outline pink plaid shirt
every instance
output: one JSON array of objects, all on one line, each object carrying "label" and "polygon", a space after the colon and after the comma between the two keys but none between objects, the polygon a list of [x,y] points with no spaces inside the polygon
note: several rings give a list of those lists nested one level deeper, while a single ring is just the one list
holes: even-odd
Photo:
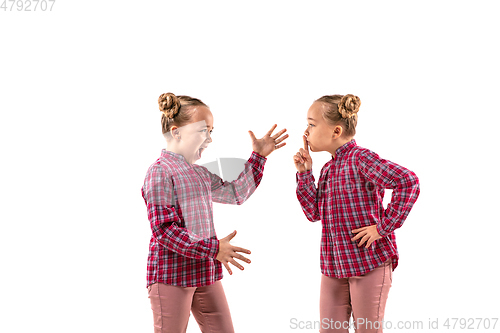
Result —
[{"label": "pink plaid shirt", "polygon": [[[311,170],[302,173],[296,172],[297,189],[295,193],[308,220],[313,222],[322,220],[321,254],[321,272],[326,276],[340,278],[363,275],[377,267],[388,259],[392,259],[393,269],[397,267],[399,258],[394,230],[400,227],[408,215],[420,192],[419,181],[415,173],[390,161],[381,158],[371,150],[357,146],[356,141],[353,139],[336,150],[336,156],[326,163],[321,170],[317,189],[314,181],[314,177]],[[355,234],[350,231],[363,227],[377,224],[377,231],[383,237],[374,242],[369,248],[365,248],[366,243],[358,247],[359,240],[351,241]],[[385,210],[383,204],[384,189],[393,189],[391,201]]]},{"label": "pink plaid shirt", "polygon": [[147,207],[148,217],[152,231],[147,264],[147,286],[157,282],[186,287],[198,287],[212,284],[222,278],[222,264],[216,259],[219,245],[213,226],[213,211],[212,202],[240,205],[249,198],[261,181],[266,158],[253,151],[238,178],[231,182],[224,181],[218,176],[210,172],[203,166],[188,163],[182,155],[163,149],[160,158],[149,167],[141,192]]}]

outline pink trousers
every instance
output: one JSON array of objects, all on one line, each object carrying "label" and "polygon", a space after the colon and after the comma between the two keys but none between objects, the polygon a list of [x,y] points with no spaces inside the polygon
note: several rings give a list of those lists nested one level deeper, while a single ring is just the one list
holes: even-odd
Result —
[{"label": "pink trousers", "polygon": [[377,333],[382,332],[385,307],[388,295],[392,282],[392,262],[389,260],[365,275],[339,279],[322,275],[321,283],[320,302],[321,333],[328,332],[349,332],[349,323],[351,312],[353,316],[353,325],[357,333]]},{"label": "pink trousers", "polygon": [[202,287],[182,287],[158,283],[154,283],[148,287],[148,291],[154,318],[154,333],[182,333],[186,332],[187,327],[190,314],[191,311],[200,328],[203,333],[234,333],[232,321],[229,309],[221,281],[214,282],[214,284]]}]

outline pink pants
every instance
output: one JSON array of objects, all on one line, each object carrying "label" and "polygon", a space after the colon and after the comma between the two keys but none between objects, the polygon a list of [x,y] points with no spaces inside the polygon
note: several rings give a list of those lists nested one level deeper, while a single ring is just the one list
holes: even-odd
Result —
[{"label": "pink pants", "polygon": [[390,260],[364,275],[338,279],[322,275],[321,283],[320,302],[321,333],[328,332],[341,332],[348,333],[349,322],[352,311],[353,319],[353,325],[357,333],[369,333],[382,332],[385,307],[388,295],[392,282],[392,264]]},{"label": "pink pants", "polygon": [[203,333],[234,333],[233,326],[229,309],[221,281],[214,282],[214,284],[202,287],[182,287],[158,283],[154,283],[148,287],[148,291],[154,318],[154,333],[177,333],[186,332],[189,318],[191,311]]}]

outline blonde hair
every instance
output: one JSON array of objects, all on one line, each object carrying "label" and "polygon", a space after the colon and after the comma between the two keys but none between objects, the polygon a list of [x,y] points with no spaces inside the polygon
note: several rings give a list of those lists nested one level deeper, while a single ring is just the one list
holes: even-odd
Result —
[{"label": "blonde hair", "polygon": [[158,101],[159,109],[162,113],[161,119],[162,133],[171,135],[170,131],[172,126],[180,127],[190,123],[195,109],[189,106],[204,106],[208,108],[208,106],[200,100],[189,96],[181,95],[177,96],[172,93],[165,93],[160,95]]},{"label": "blonde hair", "polygon": [[357,113],[361,104],[360,98],[351,94],[345,95],[325,95],[315,101],[316,102],[323,102],[328,106],[323,113],[323,117],[330,125],[341,125],[343,129],[343,136],[349,137],[354,136],[356,132],[355,127],[356,127],[358,118]]}]

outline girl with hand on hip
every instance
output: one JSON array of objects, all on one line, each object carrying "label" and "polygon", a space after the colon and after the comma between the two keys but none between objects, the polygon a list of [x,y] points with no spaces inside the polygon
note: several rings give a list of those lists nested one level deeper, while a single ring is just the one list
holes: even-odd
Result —
[{"label": "girl with hand on hip", "polygon": [[[304,146],[293,157],[297,169],[296,178],[297,184],[296,195],[309,222],[322,221],[321,252],[320,258],[322,275],[320,297],[321,332],[348,332],[351,312],[356,332],[382,332],[382,324],[387,297],[392,281],[392,271],[397,267],[399,258],[394,231],[401,226],[407,217],[420,192],[419,181],[414,172],[381,157],[371,150],[358,146],[354,138],[360,104],[359,97],[349,94],[323,96],[313,103],[307,113],[308,125],[303,135]],[[317,188],[312,171],[312,161],[309,150],[313,152],[328,151],[333,157],[322,167]],[[391,201],[385,210],[383,206],[384,189],[393,189]]]},{"label": "girl with hand on hip", "polygon": [[240,205],[250,197],[261,181],[266,157],[275,150],[285,146],[286,128],[273,135],[276,124],[260,140],[249,130],[253,151],[237,179],[231,182],[224,181],[205,167],[194,164],[212,141],[213,116],[208,106],[199,99],[167,93],[160,95],[158,102],[161,113],[162,131],[167,141],[167,148],[162,150],[161,155],[148,169],[141,192],[145,202],[152,232],[147,263],[147,286],[153,312],[155,332],[185,332],[191,310],[202,332],[234,332],[230,313],[221,283],[223,265],[231,275],[230,263],[243,271],[243,267],[236,259],[250,264],[249,259],[239,253],[251,254],[249,250],[231,245],[230,241],[236,234],[236,230],[224,238],[218,239],[214,230],[212,202]]}]

